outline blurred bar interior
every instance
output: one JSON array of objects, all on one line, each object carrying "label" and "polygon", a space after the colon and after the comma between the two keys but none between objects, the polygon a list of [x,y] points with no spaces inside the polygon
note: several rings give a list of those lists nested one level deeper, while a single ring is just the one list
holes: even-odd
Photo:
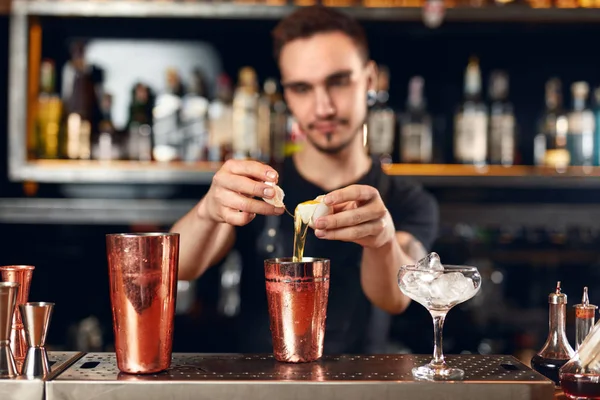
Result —
[{"label": "blurred bar interior", "polygon": [[[250,154],[268,162],[302,144],[279,96],[278,71],[272,57],[270,32],[277,20],[297,5],[280,0],[251,1],[127,1],[0,0],[0,89],[0,151],[0,198],[1,264],[27,264],[37,266],[29,297],[32,302],[44,299],[58,303],[47,341],[48,350],[114,351],[104,237],[105,233],[165,230],[203,196],[220,161],[235,155],[232,113],[236,113],[236,88],[261,95],[256,107],[259,130],[274,113],[278,122],[259,135],[264,141]],[[392,116],[390,135],[367,132],[367,150],[381,153],[389,172],[418,180],[438,198],[441,211],[441,231],[433,249],[448,263],[477,265],[484,279],[481,295],[457,308],[443,330],[445,353],[513,354],[527,364],[548,336],[548,296],[559,279],[569,298],[567,325],[569,338],[574,338],[574,308],[587,285],[591,303],[600,301],[598,254],[600,239],[600,53],[594,52],[592,39],[600,34],[600,2],[592,0],[401,0],[328,0],[326,5],[339,6],[365,23],[373,59],[383,66],[377,99],[371,110],[370,123],[384,128]],[[235,252],[218,267],[210,269],[198,282],[179,282],[174,352],[234,352],[227,332],[240,307],[237,289],[240,272]],[[405,314],[395,317],[387,348],[378,352],[430,354],[431,344],[431,331],[431,318],[424,307],[413,303]],[[465,106],[473,108],[472,129],[454,122]]]}]

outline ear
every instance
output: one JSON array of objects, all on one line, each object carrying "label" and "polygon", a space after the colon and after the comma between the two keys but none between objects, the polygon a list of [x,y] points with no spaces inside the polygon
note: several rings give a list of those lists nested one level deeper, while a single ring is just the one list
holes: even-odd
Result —
[{"label": "ear", "polygon": [[375,61],[371,60],[367,63],[366,67],[367,79],[367,90],[371,90],[376,91],[378,86],[377,84],[378,74],[378,67]]}]

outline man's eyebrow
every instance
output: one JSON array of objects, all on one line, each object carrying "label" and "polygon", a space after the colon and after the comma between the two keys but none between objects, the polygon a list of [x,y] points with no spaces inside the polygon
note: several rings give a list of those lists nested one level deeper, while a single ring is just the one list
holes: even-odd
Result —
[{"label": "man's eyebrow", "polygon": [[[352,71],[350,70],[341,70],[334,72],[326,77],[324,81],[327,81],[338,78],[343,78],[352,75]],[[310,86],[311,86],[311,84],[307,82],[303,81],[281,81],[281,85],[283,88],[303,85]]]}]

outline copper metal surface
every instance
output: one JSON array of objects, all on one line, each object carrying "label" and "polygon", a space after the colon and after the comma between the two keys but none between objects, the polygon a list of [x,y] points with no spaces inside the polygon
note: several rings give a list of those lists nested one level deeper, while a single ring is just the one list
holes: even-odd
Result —
[{"label": "copper metal surface", "polygon": [[45,345],[47,334],[51,319],[52,314],[54,307],[54,303],[40,302],[35,303],[27,303],[19,305],[19,311],[20,311],[27,335],[28,350],[23,365],[21,373],[31,378],[38,377],[45,377],[49,372],[49,362]]},{"label": "copper metal surface", "polygon": [[322,356],[329,289],[330,261],[326,259],[304,258],[302,262],[292,262],[290,257],[264,260],[267,297],[274,356],[277,360],[287,362],[309,362],[317,360]]},{"label": "copper metal surface", "polygon": [[155,373],[166,369],[170,366],[171,358],[176,295],[179,249],[179,234],[147,233],[149,234],[111,234],[106,237],[110,287],[110,293],[118,368],[124,373]]},{"label": "copper metal surface", "polygon": [[[31,379],[24,376],[19,376],[9,379],[0,379],[0,399],[5,400],[44,400],[44,379]],[[51,374],[45,379],[47,379],[61,372],[75,361],[85,354],[78,352],[49,352],[48,355]]]},{"label": "copper metal surface", "polygon": [[[3,282],[15,282],[20,284],[17,297],[17,306],[26,303],[28,300],[32,276],[35,267],[28,265],[11,265],[7,266],[0,266],[0,275]],[[23,323],[19,312],[15,311],[13,319],[13,327],[11,333],[11,347],[19,372],[20,372],[24,361],[28,346],[26,341]]]},{"label": "copper metal surface", "polygon": [[0,285],[0,377],[13,377],[19,374],[18,372],[10,345],[10,339],[13,319],[19,286],[19,283],[13,282],[1,282]]},{"label": "copper metal surface", "polygon": [[89,353],[47,384],[47,400],[70,400],[99,397],[104,400],[139,399],[148,400],[172,398],[215,399],[239,399],[249,400],[271,398],[280,400],[312,398],[321,400],[336,399],[359,399],[396,400],[400,399],[489,400],[544,400],[553,398],[554,386],[552,382],[510,356],[458,355],[445,356],[448,364],[465,370],[465,380],[453,382],[418,382],[413,379],[411,369],[428,361],[431,355],[323,356],[320,360],[310,363],[284,363],[276,361],[272,355],[225,354],[221,355],[174,353],[171,368],[161,373],[146,375],[134,375],[119,373],[114,353]]}]

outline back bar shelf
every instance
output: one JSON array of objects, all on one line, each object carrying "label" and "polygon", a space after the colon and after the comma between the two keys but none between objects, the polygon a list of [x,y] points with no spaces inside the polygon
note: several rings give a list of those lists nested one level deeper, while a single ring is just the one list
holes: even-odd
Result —
[{"label": "back bar shelf", "polygon": [[[179,184],[209,184],[220,163],[157,163],[44,160],[34,160],[27,157],[27,133],[31,127],[29,104],[33,104],[37,95],[37,87],[30,87],[31,78],[37,71],[32,66],[39,56],[31,52],[33,26],[40,21],[38,17],[63,17],[184,18],[235,19],[279,19],[297,7],[290,5],[245,4],[229,2],[216,3],[202,2],[118,1],[80,1],[17,0],[12,2],[10,13],[8,160],[9,180],[15,182],[28,181],[59,184],[82,183]],[[441,186],[526,187],[560,187],[565,188],[600,187],[600,168],[589,169],[573,168],[560,174],[548,169],[528,166],[490,166],[481,168],[465,165],[449,165],[441,164],[427,165],[393,164],[385,168],[388,174],[412,177],[426,185]],[[510,4],[503,7],[483,7],[479,8],[459,7],[446,9],[445,20],[460,22],[545,22],[550,23],[573,22],[600,22],[600,8],[542,9]],[[362,20],[385,21],[422,21],[422,8],[338,7]]]}]

